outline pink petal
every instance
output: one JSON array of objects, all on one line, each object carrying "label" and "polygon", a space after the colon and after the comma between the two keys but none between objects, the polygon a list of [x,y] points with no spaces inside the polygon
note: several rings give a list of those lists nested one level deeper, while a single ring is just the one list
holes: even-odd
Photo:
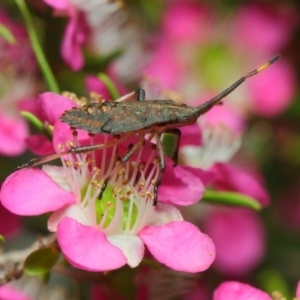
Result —
[{"label": "pink petal", "polygon": [[203,196],[204,190],[204,186],[202,180],[205,176],[203,176],[203,170],[197,169],[187,166],[178,165],[172,169],[172,167],[167,168],[164,174],[163,180],[162,184],[159,189],[159,193],[158,197],[159,201],[167,203],[181,205],[185,206],[193,204],[199,201]]},{"label": "pink petal", "polygon": [[58,227],[57,236],[59,244],[66,258],[73,266],[90,271],[105,271],[117,269],[125,265],[127,261],[121,250],[108,242],[106,235],[102,232],[91,226],[85,226],[77,222],[76,220],[66,217],[59,223]]},{"label": "pink petal", "polygon": [[245,119],[237,112],[233,110],[228,106],[222,105],[224,106],[216,106],[208,112],[205,115],[202,119],[203,125],[202,124],[203,128],[206,124],[217,125],[215,124],[220,124],[224,125],[234,133],[242,133],[245,129]]},{"label": "pink petal", "polygon": [[254,103],[254,108],[256,113],[263,116],[272,116],[276,115],[280,113],[288,107],[293,101],[296,89],[296,75],[294,71],[287,61],[281,59],[274,64],[274,65],[257,76],[252,78],[249,82],[249,91],[253,99]]},{"label": "pink petal", "polygon": [[232,36],[234,40],[232,45],[239,44],[245,49],[257,49],[261,52],[276,53],[280,48],[284,47],[291,38],[297,23],[297,13],[292,11],[291,7],[277,6],[267,6],[251,4],[249,5],[244,5],[236,15],[233,25],[233,31]]},{"label": "pink petal", "polygon": [[52,143],[45,135],[41,134],[35,134],[26,138],[25,141],[30,151],[37,155],[42,156],[46,156],[51,154],[54,153],[54,149]]},{"label": "pink petal", "polygon": [[10,211],[19,215],[37,215],[57,210],[65,205],[74,203],[74,198],[73,194],[62,189],[44,172],[42,170],[35,168],[26,168],[15,172],[8,177],[3,184],[0,194],[1,204]]},{"label": "pink petal", "polygon": [[69,1],[67,0],[43,0],[45,3],[54,8],[60,10],[65,10],[69,8],[70,6]]},{"label": "pink petal", "polygon": [[3,300],[32,300],[32,298],[31,298],[21,291],[7,284],[0,286],[0,299]]},{"label": "pink petal", "polygon": [[21,230],[22,224],[22,219],[20,216],[13,214],[3,207],[0,202],[0,221],[1,219],[0,226],[0,234],[4,236],[6,239],[16,234]]},{"label": "pink petal", "polygon": [[175,221],[183,221],[183,218],[180,212],[177,208],[172,205],[170,205],[162,203],[158,203],[151,215],[149,217],[146,225],[150,226],[155,225],[161,225],[169,223]]},{"label": "pink petal", "polygon": [[180,128],[181,132],[181,137],[180,146],[182,147],[187,145],[200,146],[201,146],[202,142],[202,137],[200,128],[198,124],[196,122],[195,124],[188,126],[187,126]]},{"label": "pink petal", "polygon": [[136,236],[132,235],[121,234],[119,235],[114,235],[110,236],[107,238],[110,243],[118,248],[122,251],[124,255],[127,259],[127,264],[132,268],[134,268],[138,266],[142,260],[144,255],[144,244],[140,238]]},{"label": "pink petal", "polygon": [[7,156],[14,156],[22,154],[26,148],[25,139],[28,135],[28,128],[26,123],[24,119],[19,116],[12,117],[5,114],[4,112],[0,111],[0,154]]},{"label": "pink petal", "polygon": [[88,32],[88,27],[83,14],[75,11],[75,9],[70,11],[70,18],[64,35],[63,40],[61,47],[61,51],[63,59],[68,63],[72,70],[77,71],[83,67],[84,63],[84,58],[82,54],[81,47],[85,42],[87,38]]},{"label": "pink petal", "polygon": [[174,40],[178,43],[185,43],[189,42],[196,43],[206,39],[213,25],[212,13],[207,9],[203,6],[193,3],[185,1],[179,1],[172,3],[166,13],[162,24],[164,32],[170,36]]},{"label": "pink petal", "polygon": [[300,281],[298,281],[296,293],[296,297],[299,298],[300,298]]},{"label": "pink petal", "polygon": [[[64,123],[59,120],[57,120],[54,125],[53,138],[53,146],[56,152],[58,152],[62,150],[67,150],[65,149],[61,149],[61,145],[66,145],[64,144],[68,141],[73,141],[73,137],[72,132],[70,129],[70,125]],[[81,146],[85,145],[89,145],[91,142],[91,138],[89,137],[87,132],[82,130],[76,130],[78,134],[77,138],[80,142]]]},{"label": "pink petal", "polygon": [[111,98],[110,93],[109,93],[107,88],[103,81],[101,81],[98,77],[94,76],[87,76],[85,79],[85,83],[86,87],[89,92],[95,92],[101,95],[107,100]]},{"label": "pink petal", "polygon": [[224,208],[222,209],[215,209],[208,214],[205,223],[205,230],[209,236],[213,239],[217,250],[217,255],[213,266],[220,272],[227,275],[236,276],[242,276],[249,273],[251,271],[259,264],[265,255],[266,247],[266,242],[264,228],[262,222],[256,212],[245,209]]},{"label": "pink petal", "polygon": [[216,173],[217,177],[214,183],[218,189],[222,190],[233,191],[250,196],[258,201],[263,205],[268,205],[270,200],[269,201],[269,196],[266,190],[260,183],[256,178],[228,164],[218,163],[213,166],[212,170]]},{"label": "pink petal", "polygon": [[184,76],[184,71],[179,61],[174,53],[173,49],[163,37],[159,45],[155,47],[156,51],[153,55],[152,61],[149,64],[144,71],[144,74],[149,77],[160,78],[161,84],[168,88],[174,88],[178,87],[180,78],[182,76]]},{"label": "pink petal", "polygon": [[266,293],[262,291],[247,284],[237,282],[233,281],[230,281],[220,284],[214,292],[213,296],[213,300],[272,300],[272,298]]},{"label": "pink petal", "polygon": [[160,226],[148,226],[138,233],[138,235],[144,242],[153,256],[160,262],[175,270],[194,273],[203,271],[209,268],[215,257],[215,248],[213,242],[207,235],[202,233],[197,227],[190,223],[183,221],[176,221],[178,222],[173,222]]},{"label": "pink petal", "polygon": [[48,220],[48,230],[52,232],[56,232],[57,230],[58,224],[66,217],[68,217],[75,220],[79,223],[83,225],[89,226],[91,225],[91,221],[89,217],[90,216],[86,214],[84,210],[80,205],[74,204],[75,205],[71,205],[63,207],[62,208],[57,210],[52,214]]},{"label": "pink petal", "polygon": [[73,101],[68,98],[52,92],[46,92],[41,94],[40,94],[38,98],[38,103],[40,106],[43,113],[44,118],[49,124],[53,125],[58,119],[65,111],[77,106]]}]

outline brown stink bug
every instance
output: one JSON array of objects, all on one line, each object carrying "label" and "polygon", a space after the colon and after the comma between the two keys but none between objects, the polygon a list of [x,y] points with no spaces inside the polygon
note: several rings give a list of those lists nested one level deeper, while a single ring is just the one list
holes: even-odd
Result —
[{"label": "brown stink bug", "polygon": [[[155,138],[158,155],[158,160],[160,173],[154,187],[154,195],[153,204],[156,205],[158,188],[161,183],[163,173],[166,167],[163,147],[161,140],[162,134],[167,133],[173,134],[176,138],[172,158],[174,165],[177,165],[181,131],[177,128],[195,123],[197,118],[208,111],[221,100],[235,89],[248,78],[258,73],[277,61],[280,55],[277,55],[259,68],[252,71],[238,80],[222,92],[208,101],[196,107],[190,107],[184,104],[179,104],[171,100],[149,100],[145,101],[145,92],[141,89],[126,95],[115,101],[105,101],[101,103],[92,103],[79,108],[74,108],[67,111],[60,117],[60,120],[70,125],[73,130],[78,129],[86,130],[89,134],[108,134],[117,136],[116,141],[106,144],[99,144],[88,146],[75,147],[65,151],[45,157],[32,159],[30,162],[19,167],[20,168],[37,165],[63,156],[70,153],[82,153],[102,149],[106,147],[118,144],[124,141],[131,135],[138,135],[139,139],[137,143],[131,147],[125,155],[119,160],[122,165],[129,160],[144,144],[145,135],[150,135],[150,140]],[[101,188],[100,194],[100,198],[109,180],[108,178]],[[135,97],[137,101],[128,101]]]}]

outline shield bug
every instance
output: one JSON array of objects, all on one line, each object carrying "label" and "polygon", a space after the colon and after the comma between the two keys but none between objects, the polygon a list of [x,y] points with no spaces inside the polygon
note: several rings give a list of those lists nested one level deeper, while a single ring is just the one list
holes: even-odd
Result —
[{"label": "shield bug", "polygon": [[[177,165],[181,131],[177,128],[195,123],[198,117],[210,110],[213,106],[219,104],[222,99],[234,90],[248,78],[255,75],[269,66],[279,59],[280,55],[277,55],[261,66],[245,75],[219,94],[206,102],[196,107],[190,107],[184,104],[179,104],[171,100],[149,100],[145,101],[145,90],[139,89],[126,95],[115,101],[104,101],[100,103],[92,103],[79,108],[74,108],[67,111],[60,117],[60,120],[70,125],[73,130],[78,129],[86,130],[89,134],[108,134],[117,136],[115,141],[105,144],[99,144],[88,146],[75,147],[65,151],[45,157],[32,159],[30,162],[19,167],[19,169],[25,167],[34,166],[63,156],[69,154],[83,153],[98,150],[124,142],[131,135],[138,135],[138,142],[130,148],[126,154],[120,160],[120,166],[128,161],[144,144],[145,135],[150,135],[149,140],[155,139],[158,153],[159,175],[154,187],[154,195],[153,204],[157,205],[157,198],[158,188],[161,183],[162,178],[166,165],[165,160],[165,156],[161,140],[162,134],[166,133],[173,134],[176,138],[172,158],[175,167]],[[101,187],[99,197],[100,198],[109,180],[109,177]],[[135,98],[135,101],[129,101]]]}]

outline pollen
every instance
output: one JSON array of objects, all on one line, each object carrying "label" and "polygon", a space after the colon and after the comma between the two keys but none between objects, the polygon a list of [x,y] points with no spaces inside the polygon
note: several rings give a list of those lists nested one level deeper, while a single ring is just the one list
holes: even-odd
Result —
[{"label": "pollen", "polygon": [[123,167],[119,169],[117,174],[120,176],[122,176],[125,172],[125,168]]},{"label": "pollen", "polygon": [[79,161],[76,161],[75,164],[75,166],[80,167],[84,166],[83,165],[83,163]]},{"label": "pollen", "polygon": [[133,191],[129,189],[126,191],[126,196],[128,197],[133,194]]},{"label": "pollen", "polygon": [[95,189],[99,189],[102,185],[99,181],[95,179],[91,179],[90,182],[90,183]]},{"label": "pollen", "polygon": [[[100,168],[95,167],[93,168],[93,172],[95,175],[99,175],[101,170],[100,169]],[[91,164],[93,163],[88,163]]]},{"label": "pollen", "polygon": [[67,167],[71,167],[73,165],[71,161],[69,160],[65,160],[65,163]]},{"label": "pollen", "polygon": [[145,185],[146,184],[145,181],[141,181],[138,183],[138,186],[141,190]]},{"label": "pollen", "polygon": [[89,96],[91,100],[91,102],[96,103],[102,103],[104,101],[104,97],[101,95],[97,93],[92,91],[93,92],[90,92]]},{"label": "pollen", "polygon": [[127,185],[129,182],[129,180],[125,178],[122,180],[122,185]]},{"label": "pollen", "polygon": [[138,167],[137,167],[139,171],[143,171],[144,169],[144,164],[143,163],[139,163]]},{"label": "pollen", "polygon": [[74,145],[72,141],[66,141],[66,143],[65,143],[67,147],[71,148],[75,146]]},{"label": "pollen", "polygon": [[151,182],[152,185],[155,185],[157,181],[158,180],[152,179]]}]

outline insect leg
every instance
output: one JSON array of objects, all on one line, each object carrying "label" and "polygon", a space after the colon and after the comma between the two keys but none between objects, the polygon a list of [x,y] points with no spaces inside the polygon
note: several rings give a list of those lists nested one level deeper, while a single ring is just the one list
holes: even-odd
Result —
[{"label": "insect leg", "polygon": [[265,69],[279,59],[280,55],[277,55],[264,64],[260,67],[250,72],[246,75],[242,77],[241,78],[226,89],[216,96],[208,101],[202,104],[197,107],[198,116],[199,116],[205,113],[210,110],[213,106],[219,103],[219,101],[229,94],[248,78],[255,75]]},{"label": "insect leg", "polygon": [[22,165],[17,168],[17,170],[22,169],[27,167],[31,167],[45,163],[56,159],[68,154],[76,154],[99,150],[116,145],[123,142],[128,139],[128,136],[124,136],[124,137],[111,142],[106,143],[87,146],[81,146],[72,148],[68,150],[64,151],[44,157],[31,159],[29,162]]},{"label": "insect leg", "polygon": [[145,99],[145,91],[142,89],[138,89],[125,95],[121,97],[120,98],[115,100],[115,102],[122,102],[130,100],[135,98],[138,101],[144,101]]},{"label": "insect leg", "polygon": [[162,180],[162,177],[166,167],[164,152],[163,146],[161,140],[161,136],[162,135],[158,134],[156,136],[156,142],[158,153],[158,158],[159,172],[158,177],[154,186],[154,193],[153,206],[156,206],[158,201],[157,197],[158,193],[158,189],[161,184]]},{"label": "insect leg", "polygon": [[140,88],[136,90],[137,96],[137,101],[144,101],[145,99],[145,91],[144,89],[140,89]]},{"label": "insect leg", "polygon": [[178,163],[178,156],[180,143],[181,137],[181,131],[177,128],[172,128],[174,129],[170,129],[166,130],[166,133],[173,134],[175,136],[175,140],[174,145],[172,156],[171,158],[173,162],[173,166],[175,167]]},{"label": "insect leg", "polygon": [[[144,144],[144,136],[140,136],[140,138],[138,142],[132,147],[129,150],[120,160],[117,166],[117,170],[118,169],[130,159]],[[112,174],[105,179],[103,184],[102,184],[98,198],[100,200],[111,178]],[[113,171],[112,173],[114,173]]]}]

